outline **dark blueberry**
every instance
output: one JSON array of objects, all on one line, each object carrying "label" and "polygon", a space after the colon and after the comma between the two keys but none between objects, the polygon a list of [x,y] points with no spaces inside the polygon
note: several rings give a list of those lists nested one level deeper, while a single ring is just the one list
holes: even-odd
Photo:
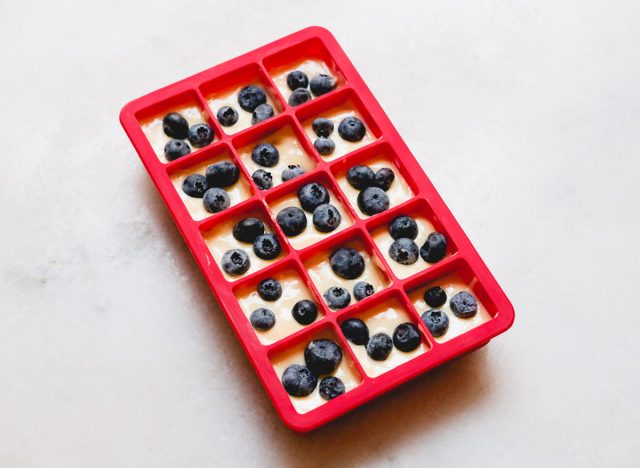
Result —
[{"label": "dark blueberry", "polygon": [[296,70],[289,73],[286,78],[287,85],[291,91],[295,90],[299,88],[305,88],[308,86],[309,82],[307,75],[303,72],[299,70]]},{"label": "dark blueberry", "polygon": [[459,318],[467,318],[472,317],[476,314],[478,309],[478,305],[475,297],[466,291],[463,291],[458,293],[451,298],[449,302],[451,309],[455,315]]},{"label": "dark blueberry", "polygon": [[341,363],[342,357],[342,352],[340,346],[332,340],[326,339],[320,339],[309,342],[304,352],[304,357],[307,368],[316,375],[329,374],[335,371]]},{"label": "dark blueberry", "polygon": [[335,310],[344,308],[348,306],[351,301],[351,297],[349,293],[345,288],[333,286],[326,290],[323,296],[327,304],[330,308]]},{"label": "dark blueberry", "polygon": [[284,373],[282,374],[281,381],[287,393],[292,396],[307,396],[313,392],[317,385],[317,378],[307,367],[298,364],[294,364],[285,369]]},{"label": "dark blueberry", "polygon": [[274,145],[266,143],[261,143],[256,146],[252,151],[251,157],[254,162],[259,165],[265,167],[272,167],[278,164],[279,160],[279,151]]},{"label": "dark blueberry", "polygon": [[179,139],[183,139],[187,138],[189,126],[187,120],[180,114],[176,112],[173,112],[166,115],[163,119],[163,127],[164,133],[168,136],[172,138]]},{"label": "dark blueberry", "polygon": [[276,319],[275,315],[271,310],[264,308],[259,308],[250,313],[250,322],[254,329],[261,331],[271,330],[275,324]]},{"label": "dark blueberry", "polygon": [[363,190],[373,185],[374,181],[375,173],[367,166],[361,165],[357,165],[350,168],[347,173],[347,180],[351,186],[359,190]]},{"label": "dark blueberry", "polygon": [[216,115],[218,121],[222,126],[227,127],[233,126],[238,120],[239,116],[238,112],[232,107],[228,106],[222,106],[218,111]]},{"label": "dark blueberry", "polygon": [[316,304],[309,300],[305,299],[297,302],[294,305],[292,309],[292,315],[295,320],[302,325],[306,325],[310,324],[316,320],[318,313],[318,309]]},{"label": "dark blueberry", "polygon": [[437,232],[431,232],[428,236],[426,241],[419,251],[421,256],[427,263],[435,263],[441,260],[446,254],[446,244],[447,246],[446,238],[441,234]]},{"label": "dark blueberry", "polygon": [[422,320],[429,331],[434,337],[439,337],[443,335],[447,332],[449,324],[449,319],[447,315],[444,311],[437,309],[432,309],[420,315]]},{"label": "dark blueberry", "polygon": [[394,241],[389,248],[388,253],[393,260],[403,265],[410,265],[417,262],[419,254],[419,249],[417,245],[413,240],[406,238],[399,238]]},{"label": "dark blueberry", "polygon": [[317,230],[326,233],[333,231],[341,224],[341,215],[335,206],[328,203],[317,206],[313,213],[313,223]]},{"label": "dark blueberry", "polygon": [[358,206],[362,212],[368,215],[374,215],[386,211],[389,207],[389,199],[386,193],[381,189],[377,187],[368,187],[359,193],[357,200]]},{"label": "dark blueberry", "polygon": [[405,322],[396,327],[393,334],[393,344],[399,351],[408,352],[415,350],[419,346],[421,339],[418,329],[412,322]]},{"label": "dark blueberry", "polygon": [[263,300],[271,302],[278,300],[282,295],[282,287],[280,283],[276,280],[272,278],[267,278],[259,283],[257,291],[259,295]]},{"label": "dark blueberry", "polygon": [[395,178],[395,173],[389,168],[384,167],[378,170],[375,175],[374,181],[374,185],[380,188],[386,192],[389,189]]},{"label": "dark blueberry", "polygon": [[286,169],[283,170],[282,175],[281,177],[283,182],[289,181],[290,180],[303,174],[304,174],[304,170],[299,166],[301,165],[288,165]]},{"label": "dark blueberry", "polygon": [[357,345],[365,345],[369,340],[369,330],[365,322],[360,319],[354,318],[345,320],[342,324],[341,327],[342,332],[347,339],[353,343]]},{"label": "dark blueberry", "polygon": [[318,137],[329,137],[331,133],[332,133],[334,129],[334,125],[333,121],[329,120],[330,119],[320,117],[315,119],[312,123],[312,128],[315,133]]},{"label": "dark blueberry", "polygon": [[392,338],[388,335],[384,333],[377,333],[370,338],[366,346],[366,349],[368,356],[377,361],[382,361],[386,360],[391,351],[393,347],[393,343]]},{"label": "dark blueberry", "polygon": [[330,257],[330,266],[335,274],[342,278],[350,280],[358,278],[364,272],[365,266],[365,262],[363,257],[359,252],[352,248],[346,247],[341,247],[333,252]]},{"label": "dark blueberry", "polygon": [[222,188],[230,186],[234,184],[238,181],[240,173],[238,168],[234,163],[227,161],[221,161],[208,166],[206,170],[206,178],[208,187],[222,187]]},{"label": "dark blueberry", "polygon": [[320,96],[329,92],[336,88],[336,80],[332,76],[325,74],[320,74],[310,79],[310,89],[312,93],[316,96]]},{"label": "dark blueberry", "polygon": [[328,192],[325,187],[318,183],[313,182],[302,186],[298,191],[298,197],[303,209],[311,213],[316,209],[319,205],[329,203],[330,197]]},{"label": "dark blueberry", "polygon": [[251,217],[242,220],[235,224],[232,231],[233,236],[236,240],[247,243],[253,243],[257,236],[264,234],[265,230],[264,223],[260,219]]},{"label": "dark blueberry", "polygon": [[279,255],[281,251],[281,247],[278,240],[274,234],[268,233],[270,234],[262,234],[256,238],[253,244],[253,250],[256,255],[260,258],[266,260],[271,260],[275,258]]},{"label": "dark blueberry", "polygon": [[252,112],[260,105],[266,103],[266,95],[264,91],[260,88],[256,86],[251,85],[243,88],[239,91],[238,96],[238,103],[242,109],[248,112]]},{"label": "dark blueberry", "polygon": [[268,104],[261,104],[253,111],[252,115],[251,124],[254,125],[270,118],[275,115],[274,110],[272,106]]},{"label": "dark blueberry", "polygon": [[307,89],[303,88],[298,88],[292,92],[288,99],[288,104],[293,107],[298,106],[312,99],[311,93]]},{"label": "dark blueberry", "polygon": [[198,198],[202,198],[204,194],[207,189],[207,180],[203,175],[199,174],[192,174],[187,177],[183,182],[182,189],[184,193],[191,197]]},{"label": "dark blueberry", "polygon": [[338,133],[344,140],[352,142],[357,142],[363,139],[365,135],[366,131],[364,124],[361,120],[353,116],[350,116],[343,119],[340,123],[338,127]]},{"label": "dark blueberry", "polygon": [[358,302],[359,301],[374,294],[374,288],[371,284],[364,281],[360,281],[355,284],[353,290],[354,296]]},{"label": "dark blueberry", "polygon": [[216,187],[208,188],[203,197],[203,202],[204,208],[208,211],[212,213],[217,213],[226,209],[230,207],[230,199],[228,193],[223,189]]},{"label": "dark blueberry", "polygon": [[329,138],[323,137],[318,137],[314,142],[314,146],[320,155],[327,156],[333,153],[335,149],[335,145],[334,141]]},{"label": "dark blueberry", "polygon": [[276,221],[283,231],[288,237],[293,237],[302,233],[307,228],[307,219],[304,211],[297,207],[288,207],[283,209],[277,214]]},{"label": "dark blueberry", "polygon": [[227,274],[235,276],[241,275],[248,271],[250,267],[250,259],[247,253],[241,249],[230,249],[223,255],[221,264],[223,269]]},{"label": "dark blueberry", "polygon": [[185,141],[179,140],[174,139],[167,142],[164,147],[164,153],[165,157],[168,161],[172,161],[188,154],[191,152],[191,148]]},{"label": "dark blueberry", "polygon": [[418,231],[418,227],[416,221],[412,218],[408,216],[399,216],[392,220],[392,221],[389,225],[389,233],[393,239],[406,238],[413,240],[417,237]]},{"label": "dark blueberry", "polygon": [[343,382],[339,378],[334,376],[330,376],[322,379],[319,386],[319,393],[322,398],[326,400],[331,400],[345,393],[346,388]]},{"label": "dark blueberry", "polygon": [[214,139],[214,134],[211,128],[208,124],[203,123],[199,123],[194,125],[189,128],[188,135],[189,140],[192,146],[199,148],[209,145]]},{"label": "dark blueberry", "polygon": [[271,173],[263,169],[257,169],[252,175],[252,179],[257,186],[261,190],[267,190],[273,187],[272,175]]},{"label": "dark blueberry", "polygon": [[424,295],[424,299],[427,304],[428,305],[433,308],[438,308],[445,304],[447,300],[447,296],[445,291],[439,286],[434,286],[425,291]]}]

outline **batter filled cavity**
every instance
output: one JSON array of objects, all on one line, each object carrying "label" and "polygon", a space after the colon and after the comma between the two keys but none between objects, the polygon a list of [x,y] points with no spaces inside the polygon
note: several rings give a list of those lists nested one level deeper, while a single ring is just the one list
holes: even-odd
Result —
[{"label": "batter filled cavity", "polygon": [[318,97],[336,89],[338,82],[334,75],[329,69],[324,62],[316,60],[306,60],[292,67],[290,66],[281,68],[273,73],[273,79],[276,86],[289,105],[294,107],[309,101],[315,97]]},{"label": "batter filled cavity", "polygon": [[213,113],[225,132],[230,134],[243,130],[266,120],[272,117],[276,114],[277,110],[271,98],[261,83],[254,83],[252,84],[244,85],[222,93],[214,95],[208,98],[208,104]]}]

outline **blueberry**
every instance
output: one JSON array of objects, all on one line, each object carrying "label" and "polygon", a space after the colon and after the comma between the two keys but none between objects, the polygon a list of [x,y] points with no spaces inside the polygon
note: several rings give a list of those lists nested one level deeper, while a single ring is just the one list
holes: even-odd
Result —
[{"label": "blueberry", "polygon": [[265,230],[264,222],[257,218],[251,217],[242,220],[235,224],[232,231],[233,236],[236,240],[247,243],[253,243],[257,236],[264,234]]},{"label": "blueberry", "polygon": [[391,351],[393,346],[393,342],[391,337],[384,333],[377,333],[371,337],[366,346],[366,349],[368,356],[377,361],[382,361],[386,360]]},{"label": "blueberry", "polygon": [[475,297],[466,291],[462,291],[453,296],[450,300],[449,304],[451,309],[455,315],[459,318],[467,318],[472,317],[476,314],[478,309],[478,305]]},{"label": "blueberry", "polygon": [[280,283],[276,280],[272,278],[267,278],[259,283],[257,290],[259,295],[263,300],[271,302],[276,301],[282,296],[282,287]]},{"label": "blueberry", "polygon": [[260,235],[256,238],[253,244],[253,250],[256,255],[260,258],[266,260],[271,260],[275,258],[280,254],[281,250],[280,244],[278,240],[274,234],[269,233]]},{"label": "blueberry", "polygon": [[389,189],[395,178],[395,175],[392,169],[384,167],[379,169],[375,174],[374,183],[375,186],[380,188],[386,192]]},{"label": "blueberry", "polygon": [[393,333],[393,344],[399,351],[408,352],[415,350],[419,346],[421,339],[418,329],[412,322],[405,322],[396,327]]},{"label": "blueberry", "polygon": [[260,88],[254,85],[250,85],[241,89],[238,94],[238,103],[242,109],[248,112],[252,112],[260,105],[266,103],[266,95],[264,91]]},{"label": "blueberry", "polygon": [[335,371],[341,363],[342,357],[342,352],[340,346],[334,341],[327,339],[320,339],[310,341],[305,349],[304,354],[305,363],[308,369],[315,375],[329,374]]},{"label": "blueberry", "polygon": [[257,164],[264,167],[272,167],[278,164],[279,160],[279,152],[277,148],[273,145],[268,143],[261,143],[256,146],[252,151],[251,156],[252,160]]},{"label": "blueberry", "polygon": [[204,194],[207,189],[207,182],[206,178],[202,175],[198,174],[192,174],[187,177],[183,182],[182,189],[184,193],[191,197],[198,198],[202,198]]},{"label": "blueberry", "polygon": [[313,213],[313,223],[318,231],[326,233],[331,232],[339,226],[341,222],[341,215],[337,208],[331,204],[328,203],[317,206]]},{"label": "blueberry", "polygon": [[240,173],[238,168],[234,163],[227,161],[221,161],[208,166],[206,170],[206,178],[208,187],[222,187],[222,188],[230,186],[234,184],[238,181]]},{"label": "blueberry", "polygon": [[297,302],[294,305],[292,309],[292,316],[299,324],[306,325],[310,324],[316,320],[318,313],[318,309],[316,304],[309,300],[305,299]]},{"label": "blueberry", "polygon": [[357,345],[365,345],[369,340],[369,330],[365,322],[360,319],[355,318],[351,318],[346,320],[342,323],[341,328],[342,332],[347,339],[353,343]]},{"label": "blueberry", "polygon": [[432,309],[421,314],[421,318],[427,328],[433,337],[438,337],[443,336],[447,332],[449,324],[449,319],[446,313],[441,310],[437,309]]},{"label": "blueberry", "polygon": [[417,245],[413,240],[406,238],[399,238],[392,243],[388,251],[389,256],[398,263],[405,265],[410,265],[416,263],[418,259],[419,249]]},{"label": "blueberry", "polygon": [[238,120],[239,116],[238,112],[232,107],[228,106],[222,106],[218,111],[216,115],[218,121],[222,126],[227,127],[233,126]]},{"label": "blueberry", "polygon": [[275,324],[276,318],[274,313],[270,310],[266,308],[259,308],[250,313],[250,322],[254,329],[261,331],[266,331],[271,329]]},{"label": "blueberry", "polygon": [[298,197],[302,208],[308,212],[312,213],[318,205],[329,203],[330,197],[328,192],[325,187],[318,183],[313,182],[302,186],[298,191]]},{"label": "blueberry", "polygon": [[351,167],[348,171],[346,176],[347,180],[351,186],[358,190],[363,190],[373,185],[375,175],[373,171],[370,167],[363,165],[357,165]]},{"label": "blueberry", "polygon": [[326,400],[331,400],[345,393],[346,388],[342,380],[334,376],[330,376],[322,379],[319,386],[319,393],[322,398]]},{"label": "blueberry", "polygon": [[336,80],[332,76],[325,74],[320,74],[310,79],[310,89],[312,93],[316,96],[320,96],[329,92],[336,88]]},{"label": "blueberry", "polygon": [[312,128],[315,133],[318,137],[329,137],[332,132],[333,132],[334,128],[334,124],[330,119],[320,117],[315,119],[312,123]]},{"label": "blueberry", "polygon": [[229,196],[225,190],[217,187],[213,187],[208,189],[204,194],[203,199],[203,204],[205,209],[209,212],[213,213],[217,213],[226,209],[230,207],[230,200]]},{"label": "blueberry", "polygon": [[170,137],[176,139],[183,139],[187,138],[189,126],[187,120],[180,114],[176,112],[173,112],[166,115],[163,119],[163,129],[165,134]]},{"label": "blueberry", "polygon": [[222,258],[222,268],[227,274],[235,276],[241,275],[248,271],[250,267],[250,259],[247,253],[241,249],[233,249],[226,251]]},{"label": "blueberry", "polygon": [[425,301],[430,307],[435,308],[440,307],[446,303],[447,299],[447,294],[440,286],[436,286],[432,287],[425,291],[424,296]]},{"label": "blueberry", "polygon": [[344,279],[352,280],[361,276],[365,268],[365,262],[363,257],[359,252],[352,248],[346,247],[341,247],[334,251],[329,258],[331,268],[335,274]]},{"label": "blueberry", "polygon": [[304,170],[299,166],[301,165],[288,165],[286,169],[283,170],[282,175],[281,177],[283,182],[289,181],[290,180],[303,174],[304,174]]},{"label": "blueberry", "polygon": [[327,156],[333,153],[335,149],[335,145],[334,141],[329,138],[323,137],[318,137],[314,142],[314,146],[320,155]]},{"label": "blueberry", "polygon": [[359,301],[374,294],[374,287],[369,283],[365,281],[359,281],[354,285],[353,292],[355,299]]},{"label": "blueberry", "polygon": [[326,290],[323,296],[327,304],[330,308],[335,310],[344,308],[348,306],[351,301],[351,297],[349,293],[345,288],[339,287],[331,287]]},{"label": "blueberry", "polygon": [[299,88],[305,88],[308,86],[309,82],[307,75],[303,72],[299,70],[296,70],[289,73],[286,78],[287,85],[289,89],[293,91]]},{"label": "blueberry", "polygon": [[288,99],[289,106],[295,107],[300,105],[312,99],[312,97],[310,93],[307,89],[303,88],[298,88],[292,92]]},{"label": "blueberry", "polygon": [[417,237],[418,231],[418,227],[416,221],[412,218],[408,216],[399,216],[392,220],[392,221],[389,225],[389,234],[393,239],[406,238],[413,240]]},{"label": "blueberry", "polygon": [[211,128],[208,124],[204,123],[200,123],[194,125],[189,128],[188,133],[188,137],[190,142],[193,147],[200,148],[209,145],[213,140],[214,134]]},{"label": "blueberry", "polygon": [[294,364],[285,369],[284,373],[282,374],[281,381],[287,393],[292,396],[307,396],[313,392],[317,385],[317,378],[307,367],[298,364]]},{"label": "blueberry", "polygon": [[166,143],[164,147],[164,153],[165,157],[168,161],[172,161],[188,154],[191,152],[191,148],[185,141],[173,139]]},{"label": "blueberry", "polygon": [[293,237],[302,233],[307,228],[307,219],[304,211],[297,207],[288,207],[281,210],[276,217],[276,221],[283,231],[288,237]]},{"label": "blueberry", "polygon": [[261,104],[253,111],[252,115],[251,124],[254,125],[270,118],[275,115],[274,110],[272,106],[268,104]]},{"label": "blueberry", "polygon": [[446,238],[441,234],[437,232],[431,232],[428,236],[426,241],[419,251],[421,256],[427,263],[435,263],[441,260],[446,254],[446,244],[447,246]]},{"label": "blueberry", "polygon": [[370,216],[386,211],[389,207],[389,199],[386,193],[381,189],[377,187],[368,187],[359,193],[357,200],[358,206],[362,212]]},{"label": "blueberry", "polygon": [[267,190],[273,187],[272,175],[271,173],[262,169],[257,169],[252,175],[252,179],[257,186],[261,190]]},{"label": "blueberry", "polygon": [[356,142],[360,141],[364,138],[366,131],[364,124],[361,120],[353,116],[350,116],[343,119],[340,123],[338,127],[338,132],[341,137],[345,140],[351,142]]}]

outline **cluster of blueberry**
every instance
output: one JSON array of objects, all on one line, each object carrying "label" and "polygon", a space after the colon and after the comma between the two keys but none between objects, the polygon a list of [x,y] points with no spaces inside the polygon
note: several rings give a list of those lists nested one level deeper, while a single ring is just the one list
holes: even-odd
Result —
[{"label": "cluster of blueberry", "polygon": [[327,339],[311,340],[306,347],[304,353],[305,365],[295,364],[286,368],[281,377],[282,384],[289,395],[298,397],[310,395],[318,385],[318,378],[324,376],[320,382],[319,389],[320,396],[326,400],[331,400],[345,393],[346,389],[342,380],[330,374],[335,372],[342,360],[342,351],[339,345],[332,340]]},{"label": "cluster of blueberry", "polygon": [[344,321],[340,327],[344,335],[348,340],[357,345],[362,345],[366,347],[366,351],[369,357],[377,361],[383,361],[387,359],[394,346],[399,350],[403,352],[409,352],[414,350],[419,346],[421,339],[418,329],[413,323],[407,322],[399,324],[395,329],[391,338],[388,334],[381,332],[369,337],[369,330],[366,324],[362,319],[352,318]]},{"label": "cluster of blueberry", "polygon": [[166,135],[171,138],[164,147],[164,153],[165,157],[168,161],[172,161],[188,154],[191,152],[191,146],[183,140],[188,139],[190,144],[194,147],[199,148],[209,145],[213,140],[214,134],[210,126],[205,123],[198,123],[189,127],[187,120],[181,114],[176,112],[172,112],[164,116],[163,121],[163,130]]},{"label": "cluster of blueberry", "polygon": [[370,216],[386,211],[389,207],[389,196],[384,192],[388,191],[395,179],[395,174],[392,169],[386,167],[380,168],[375,174],[372,169],[365,165],[357,165],[350,168],[347,173],[347,181],[351,186],[360,191],[358,195],[357,202],[359,209],[364,213]]},{"label": "cluster of blueberry", "polygon": [[239,169],[233,162],[223,161],[208,166],[204,175],[198,174],[191,174],[183,181],[182,188],[183,192],[189,196],[195,198],[202,198],[204,207],[208,212],[215,213],[225,210],[230,206],[230,199],[228,193],[223,189],[236,183],[239,178]]},{"label": "cluster of blueberry", "polygon": [[[253,148],[251,155],[252,160],[257,164],[263,167],[270,168],[276,166],[280,159],[279,151],[276,146],[268,143],[260,143]],[[273,178],[272,174],[264,169],[257,169],[252,175],[253,180],[260,190],[267,190],[273,187]],[[289,165],[282,171],[281,178],[282,182],[285,182],[303,174],[304,170],[298,165]]]},{"label": "cluster of blueberry", "polygon": [[[449,326],[449,317],[441,308],[447,301],[447,293],[439,286],[435,286],[426,290],[424,294],[424,299],[428,306],[433,308],[420,315],[429,332],[435,337],[443,336],[447,331]],[[471,294],[465,291],[461,291],[454,295],[449,302],[449,307],[456,317],[461,318],[468,318],[473,317],[477,313],[478,307],[476,298]]]},{"label": "cluster of blueberry", "polygon": [[[233,237],[237,240],[252,245],[253,252],[258,257],[265,260],[271,260],[277,257],[281,251],[281,246],[276,236],[271,233],[265,233],[265,227],[263,222],[259,219],[250,217],[242,220],[234,225],[232,232]],[[222,268],[228,275],[238,276],[247,272],[251,264],[249,256],[243,249],[236,248],[226,251],[222,258]]]},{"label": "cluster of blueberry", "polygon": [[443,234],[436,231],[430,233],[422,247],[418,248],[418,245],[414,241],[418,234],[418,227],[416,221],[412,218],[408,216],[399,216],[392,221],[389,225],[389,234],[394,240],[388,251],[390,257],[395,261],[404,265],[410,265],[418,262],[418,254],[425,262],[433,264],[441,260],[446,254],[447,241]]},{"label": "cluster of blueberry", "polygon": [[[361,276],[365,269],[365,262],[363,257],[359,252],[352,248],[346,247],[341,247],[334,251],[329,258],[330,267],[335,274],[341,278],[349,280],[354,280]],[[348,290],[342,287],[337,286],[333,286],[323,293],[324,298],[329,307],[335,310],[342,309],[348,306],[351,301],[351,296]],[[353,292],[355,299],[359,301],[375,293],[373,285],[364,281],[359,281],[354,285]]]},{"label": "cluster of blueberry", "polygon": [[[272,106],[267,103],[267,97],[265,92],[261,88],[254,85],[250,85],[242,88],[238,94],[238,103],[241,109],[252,114],[251,124],[254,125],[274,116],[274,110]],[[222,106],[216,114],[217,121],[223,126],[228,127],[233,126],[238,120],[239,116],[238,111],[230,106]]]},{"label": "cluster of blueberry", "polygon": [[[335,143],[330,137],[334,129],[334,123],[329,119],[320,117],[315,119],[312,123],[312,128],[314,132],[318,137],[314,142],[314,146],[318,153],[324,156],[331,155],[335,149]],[[338,132],[341,138],[347,141],[353,142],[357,142],[363,139],[366,133],[366,128],[361,120],[353,116],[350,116],[343,119],[338,126]]]},{"label": "cluster of blueberry", "polygon": [[[287,86],[293,91],[288,100],[288,104],[293,107],[300,105],[312,99],[312,94],[317,97],[327,93],[335,89],[337,84],[335,79],[331,76],[326,74],[320,74],[309,80],[306,74],[298,69],[289,73],[286,78]],[[306,88],[309,87],[310,91]]]},{"label": "cluster of blueberry", "polygon": [[303,210],[312,213],[313,224],[318,231],[325,233],[331,232],[337,228],[340,224],[342,219],[340,213],[335,206],[330,203],[330,195],[324,186],[318,183],[313,182],[302,186],[298,191],[297,195],[302,209],[293,206],[282,209],[276,216],[276,221],[287,237],[294,237],[301,234],[307,228],[307,218]]}]

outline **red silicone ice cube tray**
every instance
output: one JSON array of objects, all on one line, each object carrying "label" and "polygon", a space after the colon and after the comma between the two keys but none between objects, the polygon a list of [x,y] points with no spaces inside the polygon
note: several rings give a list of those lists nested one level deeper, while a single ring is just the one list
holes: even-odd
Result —
[{"label": "red silicone ice cube tray", "polygon": [[[440,364],[478,348],[510,327],[515,317],[512,306],[384,112],[334,37],[324,28],[310,27],[125,104],[120,116],[121,123],[158,190],[283,421],[294,430],[304,432],[320,426]],[[280,380],[283,365],[301,361],[301,349],[312,339],[331,336],[342,347],[345,380],[350,380],[346,393],[330,401],[314,398],[313,410],[306,407],[302,397],[289,397]],[[263,279],[270,277],[282,278],[285,272],[302,293],[318,304],[319,314],[314,323],[264,337],[252,327],[240,300]],[[340,229],[302,244],[286,237],[275,220],[280,203],[308,182],[319,182],[330,190],[332,199],[344,216]],[[318,283],[328,274],[318,266],[338,246],[352,246],[363,253],[378,282],[376,293],[341,310],[331,310],[325,303]],[[366,323],[386,325],[380,319],[412,322],[418,327],[422,340],[417,352],[404,354],[396,349],[391,364],[376,368],[362,348],[348,342],[341,333],[340,324],[350,317],[361,317]],[[254,262],[249,272],[237,278],[227,276],[220,267],[220,246],[235,222],[249,216],[260,217],[279,240],[283,250],[274,261]],[[435,264],[420,263],[421,268],[401,269],[388,256],[386,230],[390,221],[401,214],[422,220],[421,229],[438,230],[447,238],[447,256]],[[427,287],[446,283],[471,292],[481,305],[485,320],[456,319],[450,312],[452,335],[434,339],[419,315],[427,309],[420,299]],[[344,174],[354,164],[375,164],[393,167],[400,192],[388,210],[368,218],[359,209]],[[202,172],[208,164],[222,160],[232,160],[240,170],[240,179],[231,193],[231,207],[214,215],[202,209],[200,199],[191,200],[180,190],[180,183],[189,173]],[[190,124],[200,120],[209,124],[216,135],[212,143],[172,162],[163,159],[162,146],[152,135],[153,122],[175,109],[183,112]],[[262,192],[252,180],[251,147],[280,136],[291,144],[290,150],[307,171],[302,175]],[[331,157],[321,156],[314,147],[309,123],[318,116],[329,116],[352,111],[364,121],[368,135],[360,144],[340,146]],[[228,94],[247,84],[255,84],[265,89],[276,116],[251,126],[244,115],[235,127],[222,127],[215,115]],[[281,78],[283,71],[295,69],[307,60],[320,64],[338,81],[336,89],[298,106],[289,106]]]}]

